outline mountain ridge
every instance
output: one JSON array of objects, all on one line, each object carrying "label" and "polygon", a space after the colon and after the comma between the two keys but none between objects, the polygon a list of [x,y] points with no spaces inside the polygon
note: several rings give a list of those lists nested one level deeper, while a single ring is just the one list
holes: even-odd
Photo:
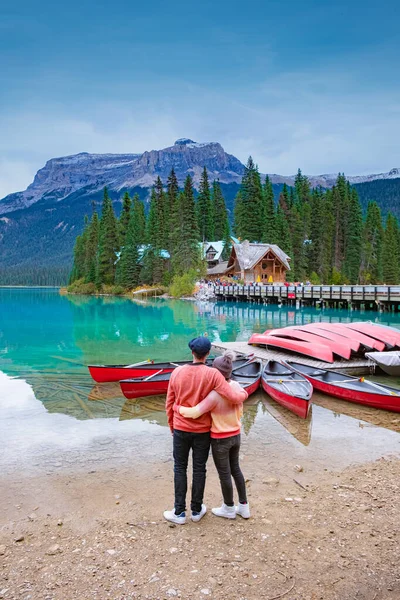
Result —
[{"label": "mountain ridge", "polygon": [[[0,215],[29,207],[43,198],[53,199],[58,202],[81,189],[88,188],[94,193],[107,186],[116,191],[138,187],[150,188],[159,175],[165,184],[171,168],[174,168],[181,186],[188,173],[193,177],[194,185],[198,188],[203,167],[207,167],[210,181],[217,178],[223,184],[240,183],[245,167],[235,156],[228,154],[218,142],[207,142],[199,143],[187,138],[179,138],[173,145],[163,149],[146,151],[142,153],[128,153],[120,154],[110,153],[102,154],[83,152],[77,154],[51,158],[36,174],[33,181],[26,190],[13,193],[0,200]],[[386,173],[350,176],[346,178],[353,184],[385,179],[400,178],[400,168],[395,168]],[[308,175],[311,186],[333,187],[338,174]],[[269,174],[272,183],[293,185],[296,175]]]}]

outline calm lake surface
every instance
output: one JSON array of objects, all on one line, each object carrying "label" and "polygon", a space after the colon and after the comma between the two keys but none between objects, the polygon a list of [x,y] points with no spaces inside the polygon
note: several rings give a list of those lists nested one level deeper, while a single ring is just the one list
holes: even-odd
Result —
[{"label": "calm lake surface", "polygon": [[[170,436],[164,412],[164,397],[126,401],[116,384],[95,385],[86,368],[87,364],[132,363],[149,358],[157,360],[177,360],[191,357],[186,343],[193,337],[207,332],[212,341],[247,340],[251,333],[275,327],[312,322],[371,320],[400,328],[400,315],[358,311],[303,309],[245,304],[211,303],[198,304],[183,301],[155,300],[144,303],[117,298],[94,298],[79,296],[61,296],[57,290],[23,289],[0,289],[0,437],[3,451],[0,455],[0,466],[5,473],[19,469],[56,469],[69,464],[72,468],[98,462],[106,455],[108,459],[128,464],[133,455],[148,460],[160,460],[170,449]],[[399,452],[400,445],[400,415],[360,407],[316,394],[311,418],[305,423],[260,393],[246,403],[244,419],[244,446],[250,455],[255,445],[270,446],[272,442],[277,453],[291,447],[297,459],[321,462],[326,459],[331,467]],[[390,384],[400,387],[400,382],[390,377]]]}]

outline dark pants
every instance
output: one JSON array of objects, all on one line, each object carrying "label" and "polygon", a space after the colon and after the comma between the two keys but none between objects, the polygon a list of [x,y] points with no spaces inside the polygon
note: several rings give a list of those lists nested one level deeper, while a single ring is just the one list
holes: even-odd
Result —
[{"label": "dark pants", "polygon": [[211,440],[212,452],[213,457],[219,476],[224,502],[227,506],[234,507],[233,494],[232,477],[234,479],[238,494],[240,503],[246,503],[247,499],[245,481],[239,463],[240,439],[240,434],[235,436]]},{"label": "dark pants", "polygon": [[187,432],[175,429],[173,436],[174,477],[175,495],[175,514],[179,515],[186,510],[187,476],[187,468],[190,449],[192,450],[192,463],[193,467],[192,487],[191,510],[200,513],[203,500],[206,477],[206,463],[209,455],[210,443],[210,433],[199,433]]}]

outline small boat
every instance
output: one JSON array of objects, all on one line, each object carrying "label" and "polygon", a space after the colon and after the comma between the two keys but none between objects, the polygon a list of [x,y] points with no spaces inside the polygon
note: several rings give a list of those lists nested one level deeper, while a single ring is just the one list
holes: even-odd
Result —
[{"label": "small boat", "polygon": [[382,351],[386,348],[384,343],[365,334],[361,332],[349,328],[347,324],[339,323],[328,323],[322,322],[317,325],[321,329],[325,330],[340,334],[346,338],[355,339],[361,344],[369,351],[375,350]]},{"label": "small boat", "polygon": [[[150,360],[146,360],[141,362],[129,365],[89,365],[88,367],[91,377],[98,383],[113,382],[117,382],[128,379],[133,378],[147,377],[153,375],[161,370],[166,373],[171,372],[177,367],[185,364],[189,364],[193,361],[176,361],[156,363]],[[252,355],[248,355],[238,360],[245,364]],[[206,361],[207,366],[212,366],[213,359],[211,358]]]},{"label": "small boat", "polygon": [[299,374],[307,378],[313,386],[314,389],[329,395],[360,404],[377,408],[396,412],[400,412],[400,389],[393,388],[379,383],[375,383],[362,377],[360,378],[343,374],[339,372],[320,369],[289,361],[285,363]]},{"label": "small boat", "polygon": [[382,371],[389,375],[394,376],[400,377],[400,351],[391,351],[389,352],[376,352],[366,353],[366,357],[367,357],[374,361]]},{"label": "small boat", "polygon": [[[161,369],[156,373],[146,377],[128,379],[120,381],[120,387],[125,397],[129,399],[163,394],[167,393],[170,378],[172,370],[165,372]],[[258,388],[260,383],[262,368],[261,361],[251,359],[249,360],[242,359],[233,362],[232,379],[239,382],[249,395],[255,392]]]},{"label": "small boat", "polygon": [[276,361],[271,360],[266,363],[262,376],[262,386],[266,393],[277,402],[302,418],[307,418],[311,404],[311,398],[313,391],[313,387],[305,377],[297,373],[289,366]]},{"label": "small boat", "polygon": [[353,352],[358,353],[360,346],[360,342],[356,340],[351,338],[347,338],[339,334],[332,331],[324,330],[320,328],[317,324],[312,323],[302,326],[294,326],[294,328],[299,330],[308,332],[316,334],[320,337],[325,338],[342,343],[346,343],[350,347]]},{"label": "small boat", "polygon": [[269,331],[269,335],[279,337],[283,337],[286,339],[291,339],[320,344],[327,346],[332,352],[341,358],[349,360],[351,355],[351,347],[346,342],[346,338],[342,338],[343,341],[340,341],[324,338],[316,333],[309,331],[303,331],[294,327],[286,327],[282,329]]},{"label": "small boat", "polygon": [[376,324],[365,322],[348,323],[348,327],[355,330],[365,334],[384,343],[389,350],[396,346],[400,346],[400,331],[389,330],[384,327]]},{"label": "small boat", "polygon": [[232,372],[232,379],[238,382],[247,392],[249,397],[259,389],[262,374],[263,366],[261,360],[253,360],[246,365],[236,366],[236,361],[234,364],[234,368]]},{"label": "small boat", "polygon": [[[188,363],[192,361],[163,362],[161,363],[154,363],[154,361],[148,360],[128,365],[89,365],[88,367],[90,374],[95,381],[99,383],[110,382],[118,382],[125,379],[143,377],[153,375],[161,369],[166,372],[171,372],[177,367]],[[211,365],[212,360],[208,361]]]},{"label": "small boat", "polygon": [[334,361],[332,350],[323,344],[304,342],[297,340],[288,339],[263,333],[255,333],[249,339],[248,344],[252,344],[285,350],[324,361],[332,364]]}]

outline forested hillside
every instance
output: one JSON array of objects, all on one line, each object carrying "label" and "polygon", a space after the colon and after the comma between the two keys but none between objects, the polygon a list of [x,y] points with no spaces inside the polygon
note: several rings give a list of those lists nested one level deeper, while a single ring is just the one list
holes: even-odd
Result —
[{"label": "forested hillside", "polygon": [[398,219],[400,219],[400,178],[395,179],[379,180],[358,184],[355,185],[363,210],[365,213],[369,201],[376,201],[381,210],[384,217],[391,211]]}]

